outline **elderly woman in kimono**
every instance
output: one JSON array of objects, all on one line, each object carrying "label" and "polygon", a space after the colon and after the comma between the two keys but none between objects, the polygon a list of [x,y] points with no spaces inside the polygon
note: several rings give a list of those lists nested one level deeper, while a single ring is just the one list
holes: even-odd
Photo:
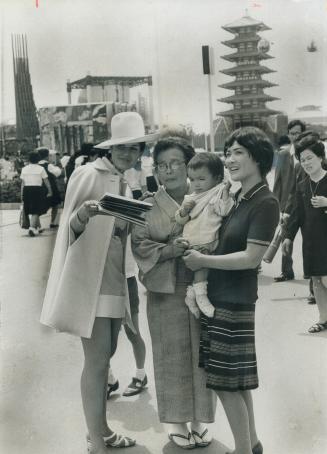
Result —
[{"label": "elderly woman in kimono", "polygon": [[199,323],[185,305],[186,287],[192,281],[193,273],[186,268],[181,258],[188,246],[187,242],[181,238],[182,227],[175,223],[175,214],[189,190],[186,167],[188,162],[194,155],[194,149],[184,140],[176,137],[168,137],[157,141],[153,155],[156,174],[162,185],[154,196],[145,200],[153,204],[152,210],[146,214],[147,223],[146,227],[134,227],[132,234],[132,247],[140,272],[141,281],[148,291],[147,302],[147,314],[152,343],[154,370],[159,416],[160,421],[168,425],[167,429],[170,440],[181,448],[188,449],[197,446],[206,446],[212,441],[204,424],[214,421],[216,401],[212,391],[206,389],[204,372],[198,368],[199,334]]},{"label": "elderly woman in kimono", "polygon": [[134,166],[142,154],[145,142],[154,139],[154,135],[145,136],[143,121],[139,114],[132,112],[123,112],[114,116],[111,123],[112,138],[98,146],[102,148],[112,148],[109,157],[100,157],[90,164],[78,168],[72,175],[68,184],[64,209],[55,247],[41,318],[41,322],[58,330],[81,337],[85,358],[81,381],[81,391],[84,411],[88,432],[87,440],[88,450],[94,454],[106,454],[111,447],[127,447],[135,445],[135,441],[127,437],[118,435],[108,426],[106,418],[106,399],[108,363],[115,349],[122,318],[130,319],[128,296],[124,271],[124,254],[127,232],[127,223],[109,216],[97,216],[98,210],[97,200],[107,192],[126,195],[126,184],[123,178],[124,171]]}]

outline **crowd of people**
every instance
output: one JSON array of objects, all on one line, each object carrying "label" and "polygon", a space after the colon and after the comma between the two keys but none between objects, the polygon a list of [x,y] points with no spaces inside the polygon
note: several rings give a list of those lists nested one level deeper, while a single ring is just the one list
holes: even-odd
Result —
[{"label": "crowd of people", "polygon": [[[137,371],[123,395],[136,395],[146,387],[148,378],[144,369],[146,349],[139,327],[138,316],[139,303],[136,274],[147,291],[147,318],[151,337],[155,384],[159,419],[165,426],[170,441],[182,449],[208,446],[213,439],[206,425],[215,421],[217,397],[222,404],[235,440],[234,454],[262,454],[263,446],[257,433],[251,392],[259,386],[255,339],[255,315],[258,285],[258,269],[282,216],[285,226],[284,231],[282,273],[275,282],[283,282],[294,278],[291,255],[292,245],[298,229],[302,231],[304,275],[312,281],[320,319],[308,329],[311,334],[327,329],[327,172],[325,166],[325,149],[317,133],[307,131],[301,122],[290,122],[287,137],[282,138],[277,156],[274,191],[270,192],[266,178],[274,162],[273,146],[264,132],[252,126],[237,129],[227,138],[224,150],[225,164],[216,155],[206,152],[197,154],[184,137],[145,133],[143,119],[135,112],[122,112],[112,118],[110,139],[78,154],[79,162],[67,156],[62,166],[67,183],[65,201],[58,232],[41,317],[42,324],[80,337],[84,355],[84,365],[81,380],[81,393],[87,429],[87,449],[91,454],[105,454],[113,447],[123,448],[135,446],[136,441],[125,435],[117,434],[107,421],[106,411],[111,393],[118,389],[119,383],[110,367],[110,360],[116,351],[119,331],[122,323],[133,348]],[[39,188],[47,185],[48,206],[57,209],[51,167],[41,150],[31,155],[30,163],[22,174],[24,200],[32,217],[32,228],[40,231],[37,209],[28,205],[41,192]],[[144,200],[153,206],[146,214],[144,225],[133,225],[116,217],[102,215],[98,201],[105,192]],[[142,159],[153,162],[142,178],[134,178],[141,167]],[[240,188],[232,195],[230,180]],[[152,157],[149,152],[148,143],[154,143]]]}]

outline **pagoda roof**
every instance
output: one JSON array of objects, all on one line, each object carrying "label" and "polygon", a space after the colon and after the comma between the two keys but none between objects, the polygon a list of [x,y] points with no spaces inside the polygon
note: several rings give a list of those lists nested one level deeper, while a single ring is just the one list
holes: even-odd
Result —
[{"label": "pagoda roof", "polygon": [[235,89],[236,87],[253,85],[259,87],[269,87],[278,86],[278,84],[273,83],[269,81],[262,79],[254,79],[250,80],[236,80],[223,84],[219,85],[219,87],[227,89]]},{"label": "pagoda roof", "polygon": [[228,102],[240,101],[245,100],[259,100],[272,101],[280,99],[280,98],[275,97],[268,95],[264,93],[256,93],[258,94],[248,93],[250,94],[234,95],[218,99],[218,101],[229,103]]},{"label": "pagoda roof", "polygon": [[258,30],[270,30],[271,28],[266,25],[261,21],[254,19],[247,15],[246,15],[241,18],[237,20],[222,27],[223,29],[232,33],[238,33],[238,29],[246,27],[252,27],[257,29]]},{"label": "pagoda roof", "polygon": [[221,112],[220,111],[219,115],[224,116],[245,115],[252,114],[261,114],[271,115],[280,113],[280,111],[269,109],[265,107],[250,107],[252,108],[236,109],[231,109],[227,111]]},{"label": "pagoda roof", "polygon": [[152,84],[152,76],[94,76],[88,75],[81,79],[76,80],[72,82],[67,82],[67,90],[76,89],[83,89],[89,85],[93,86],[112,85],[124,85],[130,87],[134,87],[139,85],[148,84]]},{"label": "pagoda roof", "polygon": [[262,66],[258,64],[259,65],[240,65],[236,66],[222,70],[220,70],[220,72],[228,75],[233,75],[236,73],[250,71],[256,71],[262,73],[272,73],[277,71],[270,69],[265,66]]},{"label": "pagoda roof", "polygon": [[222,56],[221,58],[228,61],[234,61],[238,59],[238,58],[251,57],[257,57],[261,60],[266,59],[270,59],[275,58],[266,53],[260,52],[257,50],[253,51],[245,52],[236,52]]},{"label": "pagoda roof", "polygon": [[239,36],[234,38],[230,40],[222,41],[222,45],[223,44],[229,47],[237,47],[238,44],[242,43],[253,42],[257,42],[261,40],[261,38],[259,35],[253,34],[249,34],[251,35]]}]

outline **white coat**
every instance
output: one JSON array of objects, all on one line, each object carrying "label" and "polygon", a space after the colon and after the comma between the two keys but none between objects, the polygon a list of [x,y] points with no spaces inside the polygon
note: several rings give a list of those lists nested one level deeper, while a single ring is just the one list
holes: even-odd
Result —
[{"label": "white coat", "polygon": [[[107,191],[118,195],[121,176],[106,158],[99,158],[92,163],[82,166],[75,170],[69,181],[66,194],[65,204],[57,237],[40,322],[61,331],[83,337],[91,337],[106,258],[114,224],[114,218],[110,216],[96,216],[90,219],[84,231],[76,240],[70,226],[70,219],[85,200],[99,200]],[[128,290],[126,292],[127,321],[130,321]]]}]

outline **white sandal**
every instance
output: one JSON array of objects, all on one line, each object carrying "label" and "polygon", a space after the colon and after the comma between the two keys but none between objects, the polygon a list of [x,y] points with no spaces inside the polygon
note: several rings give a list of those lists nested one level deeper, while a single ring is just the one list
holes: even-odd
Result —
[{"label": "white sandal", "polygon": [[[136,440],[134,440],[126,436],[120,435],[116,433],[113,432],[110,436],[105,436],[103,437],[104,443],[107,447],[122,448],[126,448],[134,446],[136,444]],[[86,436],[87,444],[87,450],[89,454],[91,454],[92,453],[93,445],[89,435]]]},{"label": "white sandal", "polygon": [[198,432],[194,430],[192,430],[192,434],[195,441],[197,447],[204,447],[208,446],[211,442],[212,441],[212,437],[208,434],[208,429],[206,428],[201,434]]}]

